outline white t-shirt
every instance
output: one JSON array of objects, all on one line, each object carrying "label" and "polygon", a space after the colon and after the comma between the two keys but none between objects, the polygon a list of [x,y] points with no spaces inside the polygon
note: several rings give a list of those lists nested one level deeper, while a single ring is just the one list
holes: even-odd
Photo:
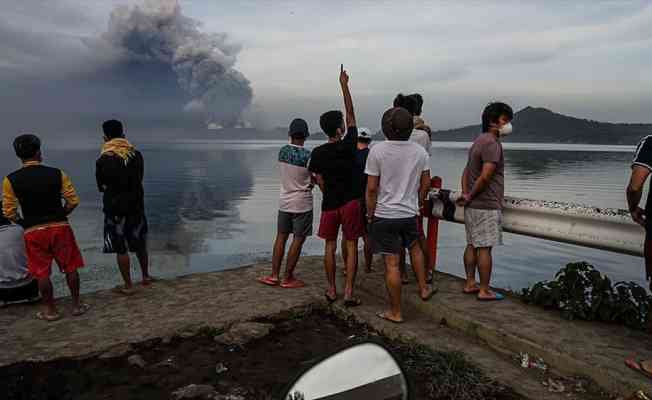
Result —
[{"label": "white t-shirt", "polygon": [[409,140],[418,144],[423,147],[426,151],[428,155],[431,155],[432,143],[431,139],[427,132],[423,130],[418,129],[414,129],[412,132]]},{"label": "white t-shirt", "polygon": [[394,219],[415,217],[419,213],[418,202],[418,193],[420,185],[420,178],[423,172],[430,170],[429,157],[423,147],[411,141],[387,141],[378,143],[371,148],[367,161],[365,173],[370,176],[380,176],[377,206],[375,212],[375,217]]},{"label": "white t-shirt", "polygon": [[307,167],[310,159],[310,151],[302,147],[290,144],[284,146],[280,149],[278,161],[280,166],[281,184],[279,208],[281,211],[293,213],[304,213],[313,209],[313,201],[311,175]]}]

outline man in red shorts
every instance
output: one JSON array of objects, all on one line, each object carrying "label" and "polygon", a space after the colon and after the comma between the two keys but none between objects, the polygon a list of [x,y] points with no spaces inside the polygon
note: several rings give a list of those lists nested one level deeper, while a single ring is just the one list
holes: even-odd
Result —
[{"label": "man in red shorts", "polygon": [[[62,170],[42,165],[41,144],[40,139],[34,135],[21,135],[15,139],[13,145],[17,156],[23,163],[22,168],[5,177],[3,183],[3,213],[6,218],[23,226],[25,230],[25,242],[29,272],[37,279],[44,306],[43,311],[37,313],[37,318],[48,321],[54,321],[61,317],[54,303],[52,283],[50,279],[52,260],[56,261],[60,269],[65,275],[71,293],[73,306],[72,315],[77,316],[84,314],[88,309],[88,305],[80,303],[79,292],[79,276],[77,270],[85,265],[67,217],[79,204],[79,199],[69,177]],[[20,205],[22,217],[17,213]]]},{"label": "man in red shorts", "polygon": [[[320,126],[329,139],[327,143],[315,148],[312,153],[309,169],[316,176],[316,180],[323,193],[322,210],[318,236],[325,240],[325,267],[328,283],[328,289],[325,295],[329,302],[334,302],[337,298],[337,291],[335,282],[336,268],[335,256],[339,231],[341,225],[349,257],[345,258],[347,271],[344,295],[344,305],[349,307],[359,305],[361,301],[353,296],[353,292],[357,267],[357,242],[364,232],[360,200],[356,198],[356,191],[353,180],[357,150],[357,140],[358,134],[352,100],[348,85],[349,77],[341,66],[340,79],[346,112],[346,125],[341,111],[329,111],[320,116]],[[342,138],[346,129],[346,137]]]}]

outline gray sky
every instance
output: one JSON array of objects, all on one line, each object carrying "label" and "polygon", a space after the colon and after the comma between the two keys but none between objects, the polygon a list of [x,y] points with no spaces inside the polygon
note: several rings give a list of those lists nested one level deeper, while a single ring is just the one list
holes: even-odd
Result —
[{"label": "gray sky", "polygon": [[[546,107],[561,113],[603,121],[652,122],[652,4],[648,1],[454,1],[439,2],[329,1],[236,1],[180,0],[183,14],[202,22],[201,31],[228,33],[228,42],[242,46],[233,67],[249,80],[254,98],[248,118],[264,126],[286,125],[295,116],[306,117],[314,131],[320,112],[341,107],[338,81],[339,63],[344,63],[351,76],[351,85],[361,124],[376,128],[382,111],[390,105],[396,92],[421,92],[425,99],[424,115],[433,127],[442,129],[477,123],[482,107],[492,99],[508,100],[517,110],[527,105]],[[183,108],[187,101],[171,75],[164,73],[151,83],[150,72],[106,67],[114,60],[109,49],[91,44],[107,30],[109,15],[116,5],[143,3],[135,0],[23,0],[0,0],[0,80],[6,88],[0,91],[0,112],[11,127],[48,116],[75,129],[77,121],[114,114],[143,121],[154,119],[164,126],[171,118],[185,118]],[[44,129],[33,122],[34,129]]]}]

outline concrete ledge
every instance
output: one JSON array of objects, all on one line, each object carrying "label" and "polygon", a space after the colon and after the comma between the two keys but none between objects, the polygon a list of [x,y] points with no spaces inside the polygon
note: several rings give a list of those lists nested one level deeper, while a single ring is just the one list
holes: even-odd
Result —
[{"label": "concrete ledge", "polygon": [[[433,323],[443,323],[469,337],[482,341],[498,352],[511,356],[524,352],[536,357],[541,357],[554,370],[563,375],[588,377],[610,393],[626,395],[640,389],[652,391],[652,382],[623,365],[625,358],[634,355],[643,358],[652,358],[652,336],[623,327],[594,322],[568,321],[561,318],[558,312],[544,310],[538,307],[526,305],[518,299],[509,297],[501,302],[480,302],[472,295],[462,294],[463,280],[440,272],[436,277],[440,292],[429,302],[425,303],[419,299],[414,281],[403,289],[403,306],[429,316]],[[359,288],[366,293],[380,297],[386,296],[381,273],[360,275]],[[414,314],[406,314],[404,318],[415,318]]]}]

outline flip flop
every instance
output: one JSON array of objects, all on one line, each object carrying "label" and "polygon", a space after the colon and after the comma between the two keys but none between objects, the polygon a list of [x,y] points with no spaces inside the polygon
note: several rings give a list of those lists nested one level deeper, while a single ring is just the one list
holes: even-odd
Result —
[{"label": "flip flop", "polygon": [[438,288],[434,287],[431,287],[431,290],[428,296],[424,297],[421,297],[421,300],[425,302],[429,301],[438,291]]},{"label": "flip flop", "polygon": [[652,379],[652,372],[648,372],[643,368],[642,363],[646,361],[637,361],[632,358],[630,358],[625,360],[625,365],[631,369],[638,372],[651,379]]},{"label": "flip flop", "polygon": [[301,288],[305,286],[305,283],[301,280],[297,279],[293,279],[289,281],[285,280],[279,285],[283,288]]},{"label": "flip flop", "polygon": [[112,292],[123,295],[128,296],[135,294],[135,290],[132,288],[127,288],[122,285],[118,285],[112,289],[111,288]]},{"label": "flip flop", "polygon": [[494,296],[490,297],[482,298],[478,296],[477,299],[479,301],[483,301],[487,302],[494,301],[499,301],[504,300],[505,296],[499,293],[494,293]]},{"label": "flip flop", "polygon": [[326,291],[325,296],[325,297],[327,301],[329,304],[333,304],[336,300],[337,302],[337,296],[333,297],[331,297]]},{"label": "flip flop", "polygon": [[349,299],[345,299],[344,302],[344,306],[348,308],[360,306],[362,303],[362,301],[358,298],[351,298]]},{"label": "flip flop", "polygon": [[90,305],[83,303],[77,308],[77,309],[72,312],[72,315],[76,317],[84,314],[91,308]]},{"label": "flip flop", "polygon": [[49,322],[57,321],[57,320],[61,319],[61,314],[49,315],[48,315],[43,312],[38,312],[37,311],[36,316],[37,319]]},{"label": "flip flop", "polygon": [[266,277],[261,277],[256,280],[261,283],[270,286],[278,286],[280,282],[278,279],[275,279],[269,276],[264,276]]},{"label": "flip flop", "polygon": [[384,312],[379,312],[375,315],[379,318],[392,323],[397,324],[401,324],[404,322],[401,318],[401,320],[396,320],[388,318]]},{"label": "flip flop", "polygon": [[151,276],[147,278],[142,280],[141,283],[142,286],[148,286],[157,281],[158,281],[158,279],[154,277]]},{"label": "flip flop", "polygon": [[476,294],[480,292],[480,288],[476,286],[475,288],[469,289],[465,287],[462,292],[465,294]]}]

